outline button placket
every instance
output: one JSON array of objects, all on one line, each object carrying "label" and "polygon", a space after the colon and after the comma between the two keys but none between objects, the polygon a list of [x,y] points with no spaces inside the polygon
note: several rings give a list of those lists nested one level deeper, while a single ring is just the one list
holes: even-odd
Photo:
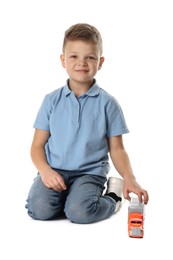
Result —
[{"label": "button placket", "polygon": [[73,118],[72,119],[73,125],[78,125],[79,124],[80,110],[80,103],[74,95],[73,93],[72,97],[73,105],[74,105],[73,112]]}]

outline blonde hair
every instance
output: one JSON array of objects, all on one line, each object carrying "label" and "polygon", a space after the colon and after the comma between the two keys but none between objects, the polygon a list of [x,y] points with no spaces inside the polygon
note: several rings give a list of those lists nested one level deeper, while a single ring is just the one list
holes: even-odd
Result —
[{"label": "blonde hair", "polygon": [[65,31],[63,45],[63,52],[64,52],[66,44],[68,41],[83,40],[81,41],[91,42],[99,46],[101,54],[102,54],[103,50],[102,38],[100,32],[93,26],[89,24],[85,23],[78,23],[73,25]]}]

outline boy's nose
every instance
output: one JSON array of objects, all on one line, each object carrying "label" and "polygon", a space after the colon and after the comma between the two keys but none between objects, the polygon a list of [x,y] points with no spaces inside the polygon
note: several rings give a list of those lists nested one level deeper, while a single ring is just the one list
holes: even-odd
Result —
[{"label": "boy's nose", "polygon": [[78,62],[78,66],[79,65],[83,66],[87,64],[87,62],[86,58],[79,58]]}]

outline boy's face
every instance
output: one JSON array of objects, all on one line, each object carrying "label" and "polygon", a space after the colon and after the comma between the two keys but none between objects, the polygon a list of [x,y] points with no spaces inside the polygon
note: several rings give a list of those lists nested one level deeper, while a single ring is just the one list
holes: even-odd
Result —
[{"label": "boy's face", "polygon": [[91,42],[86,42],[79,40],[75,41],[68,41],[66,44],[64,52],[60,57],[61,58],[62,66],[65,68],[70,79],[76,82],[85,83],[91,83],[98,70],[100,69],[104,61],[104,59],[101,55],[99,47],[95,44]]}]

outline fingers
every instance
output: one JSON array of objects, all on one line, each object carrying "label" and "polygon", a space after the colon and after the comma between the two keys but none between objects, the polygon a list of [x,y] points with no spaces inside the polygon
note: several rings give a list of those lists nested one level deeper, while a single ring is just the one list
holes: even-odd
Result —
[{"label": "fingers", "polygon": [[51,183],[50,188],[51,188],[58,192],[61,192],[67,189],[67,188],[64,181],[62,177],[58,176],[54,177],[56,178],[51,179]]},{"label": "fingers", "polygon": [[140,203],[144,202],[144,204],[147,204],[149,199],[149,197],[148,192],[141,187],[136,181],[135,179],[125,179],[124,186],[123,190],[124,198],[130,201],[131,197],[130,198],[130,193],[133,193],[137,195]]},{"label": "fingers", "polygon": [[148,191],[143,190],[143,196],[142,194],[143,198],[144,204],[147,204],[149,200],[149,196],[147,192]]},{"label": "fingers", "polygon": [[143,189],[141,189],[135,192],[138,197],[140,203],[144,202],[144,204],[147,204],[149,199],[149,197],[147,191]]},{"label": "fingers", "polygon": [[124,191],[124,195],[123,193],[125,199],[126,199],[130,201],[131,199],[131,198],[128,191]]},{"label": "fingers", "polygon": [[[142,189],[143,190],[136,190],[131,193],[133,193],[137,195],[140,203],[144,202],[144,204],[147,204],[149,200],[149,197],[147,191]],[[131,200],[130,193],[132,192],[126,191],[124,193],[124,198],[130,201]]]},{"label": "fingers", "polygon": [[42,180],[46,187],[50,189],[53,189],[58,192],[61,192],[67,189],[67,187],[64,181],[64,180],[61,175],[56,172],[52,172],[54,171],[50,172],[51,173],[44,175],[46,176],[42,176]]},{"label": "fingers", "polygon": [[67,189],[67,185],[66,187],[64,180],[60,175],[59,178],[57,178],[60,186],[62,190],[66,190]]}]

